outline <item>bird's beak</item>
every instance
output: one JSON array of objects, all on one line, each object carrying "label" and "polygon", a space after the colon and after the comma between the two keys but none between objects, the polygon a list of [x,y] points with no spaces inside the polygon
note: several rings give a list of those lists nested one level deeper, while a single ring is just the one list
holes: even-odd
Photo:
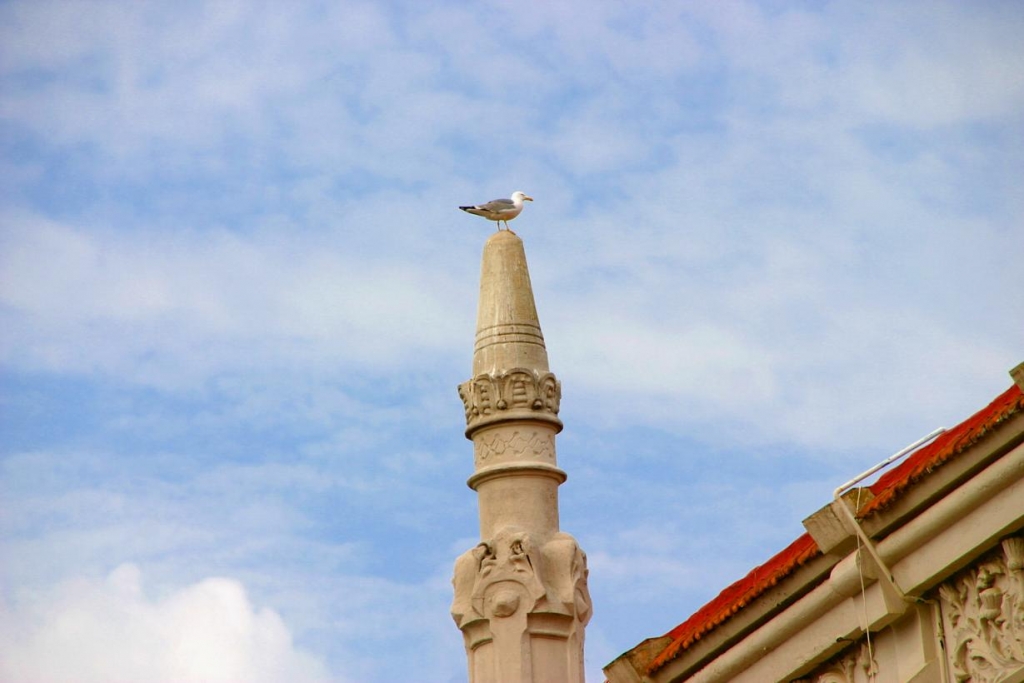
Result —
[{"label": "bird's beak", "polygon": [[523,199],[525,201],[533,201],[533,198],[528,196],[524,196]]}]

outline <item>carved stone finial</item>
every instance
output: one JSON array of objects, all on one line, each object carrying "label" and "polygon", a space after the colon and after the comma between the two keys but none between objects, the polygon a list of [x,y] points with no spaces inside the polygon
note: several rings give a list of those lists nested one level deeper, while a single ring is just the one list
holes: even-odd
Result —
[{"label": "carved stone finial", "polygon": [[491,236],[484,249],[472,377],[457,388],[465,409],[466,435],[474,444],[474,473],[466,482],[477,494],[482,542],[456,559],[453,581],[454,595],[451,612],[464,637],[471,683],[583,683],[584,630],[592,611],[587,581],[586,557],[573,537],[559,531],[558,488],[567,476],[557,465],[555,438],[562,428],[559,413],[562,387],[549,368],[521,239],[506,230]]},{"label": "carved stone finial", "polygon": [[484,247],[481,270],[480,293],[473,363],[473,376],[502,374],[520,367],[541,374],[549,372],[547,354],[536,308],[522,240],[512,233],[504,231],[493,234]]}]

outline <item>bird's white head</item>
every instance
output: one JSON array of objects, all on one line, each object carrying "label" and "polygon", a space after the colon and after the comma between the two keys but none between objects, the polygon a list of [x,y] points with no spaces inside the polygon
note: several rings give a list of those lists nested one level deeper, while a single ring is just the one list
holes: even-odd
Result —
[{"label": "bird's white head", "polygon": [[517,191],[512,194],[513,201],[517,200],[522,201],[533,201],[533,198],[528,196],[523,191]]}]

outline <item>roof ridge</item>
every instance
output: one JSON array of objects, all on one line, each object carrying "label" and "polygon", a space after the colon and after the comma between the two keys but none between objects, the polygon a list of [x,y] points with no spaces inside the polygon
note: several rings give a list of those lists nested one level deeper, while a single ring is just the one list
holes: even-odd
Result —
[{"label": "roof ridge", "polygon": [[763,564],[753,569],[745,576],[724,589],[719,595],[667,634],[674,641],[649,664],[648,672],[653,672],[675,657],[680,652],[731,617],[744,607],[801,566],[821,554],[817,544],[809,534],[805,533],[784,549]]},{"label": "roof ridge", "polygon": [[857,516],[862,518],[881,511],[892,505],[902,492],[956,456],[975,444],[1012,416],[1024,409],[1024,394],[1015,383],[984,408],[912,454],[897,467],[884,474],[869,488],[875,496],[858,510]]}]

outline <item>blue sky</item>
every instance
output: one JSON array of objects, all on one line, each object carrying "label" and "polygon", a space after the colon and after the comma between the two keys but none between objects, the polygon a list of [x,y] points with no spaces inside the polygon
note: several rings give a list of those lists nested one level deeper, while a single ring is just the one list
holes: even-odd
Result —
[{"label": "blue sky", "polygon": [[480,251],[494,225],[455,209],[523,189],[536,199],[513,224],[525,243],[552,367],[563,383],[561,524],[588,551],[595,615],[586,635],[589,679],[621,651],[674,625],[802,532],[800,521],[827,501],[834,487],[937,426],[961,421],[1011,384],[1007,370],[1024,359],[1021,252],[1024,205],[1024,8],[1019,3],[531,2],[36,2],[0,2],[0,679],[21,681],[460,681],[465,679],[461,637],[448,615],[452,561],[477,541],[476,498],[464,483],[473,466],[456,385],[470,375]]}]

